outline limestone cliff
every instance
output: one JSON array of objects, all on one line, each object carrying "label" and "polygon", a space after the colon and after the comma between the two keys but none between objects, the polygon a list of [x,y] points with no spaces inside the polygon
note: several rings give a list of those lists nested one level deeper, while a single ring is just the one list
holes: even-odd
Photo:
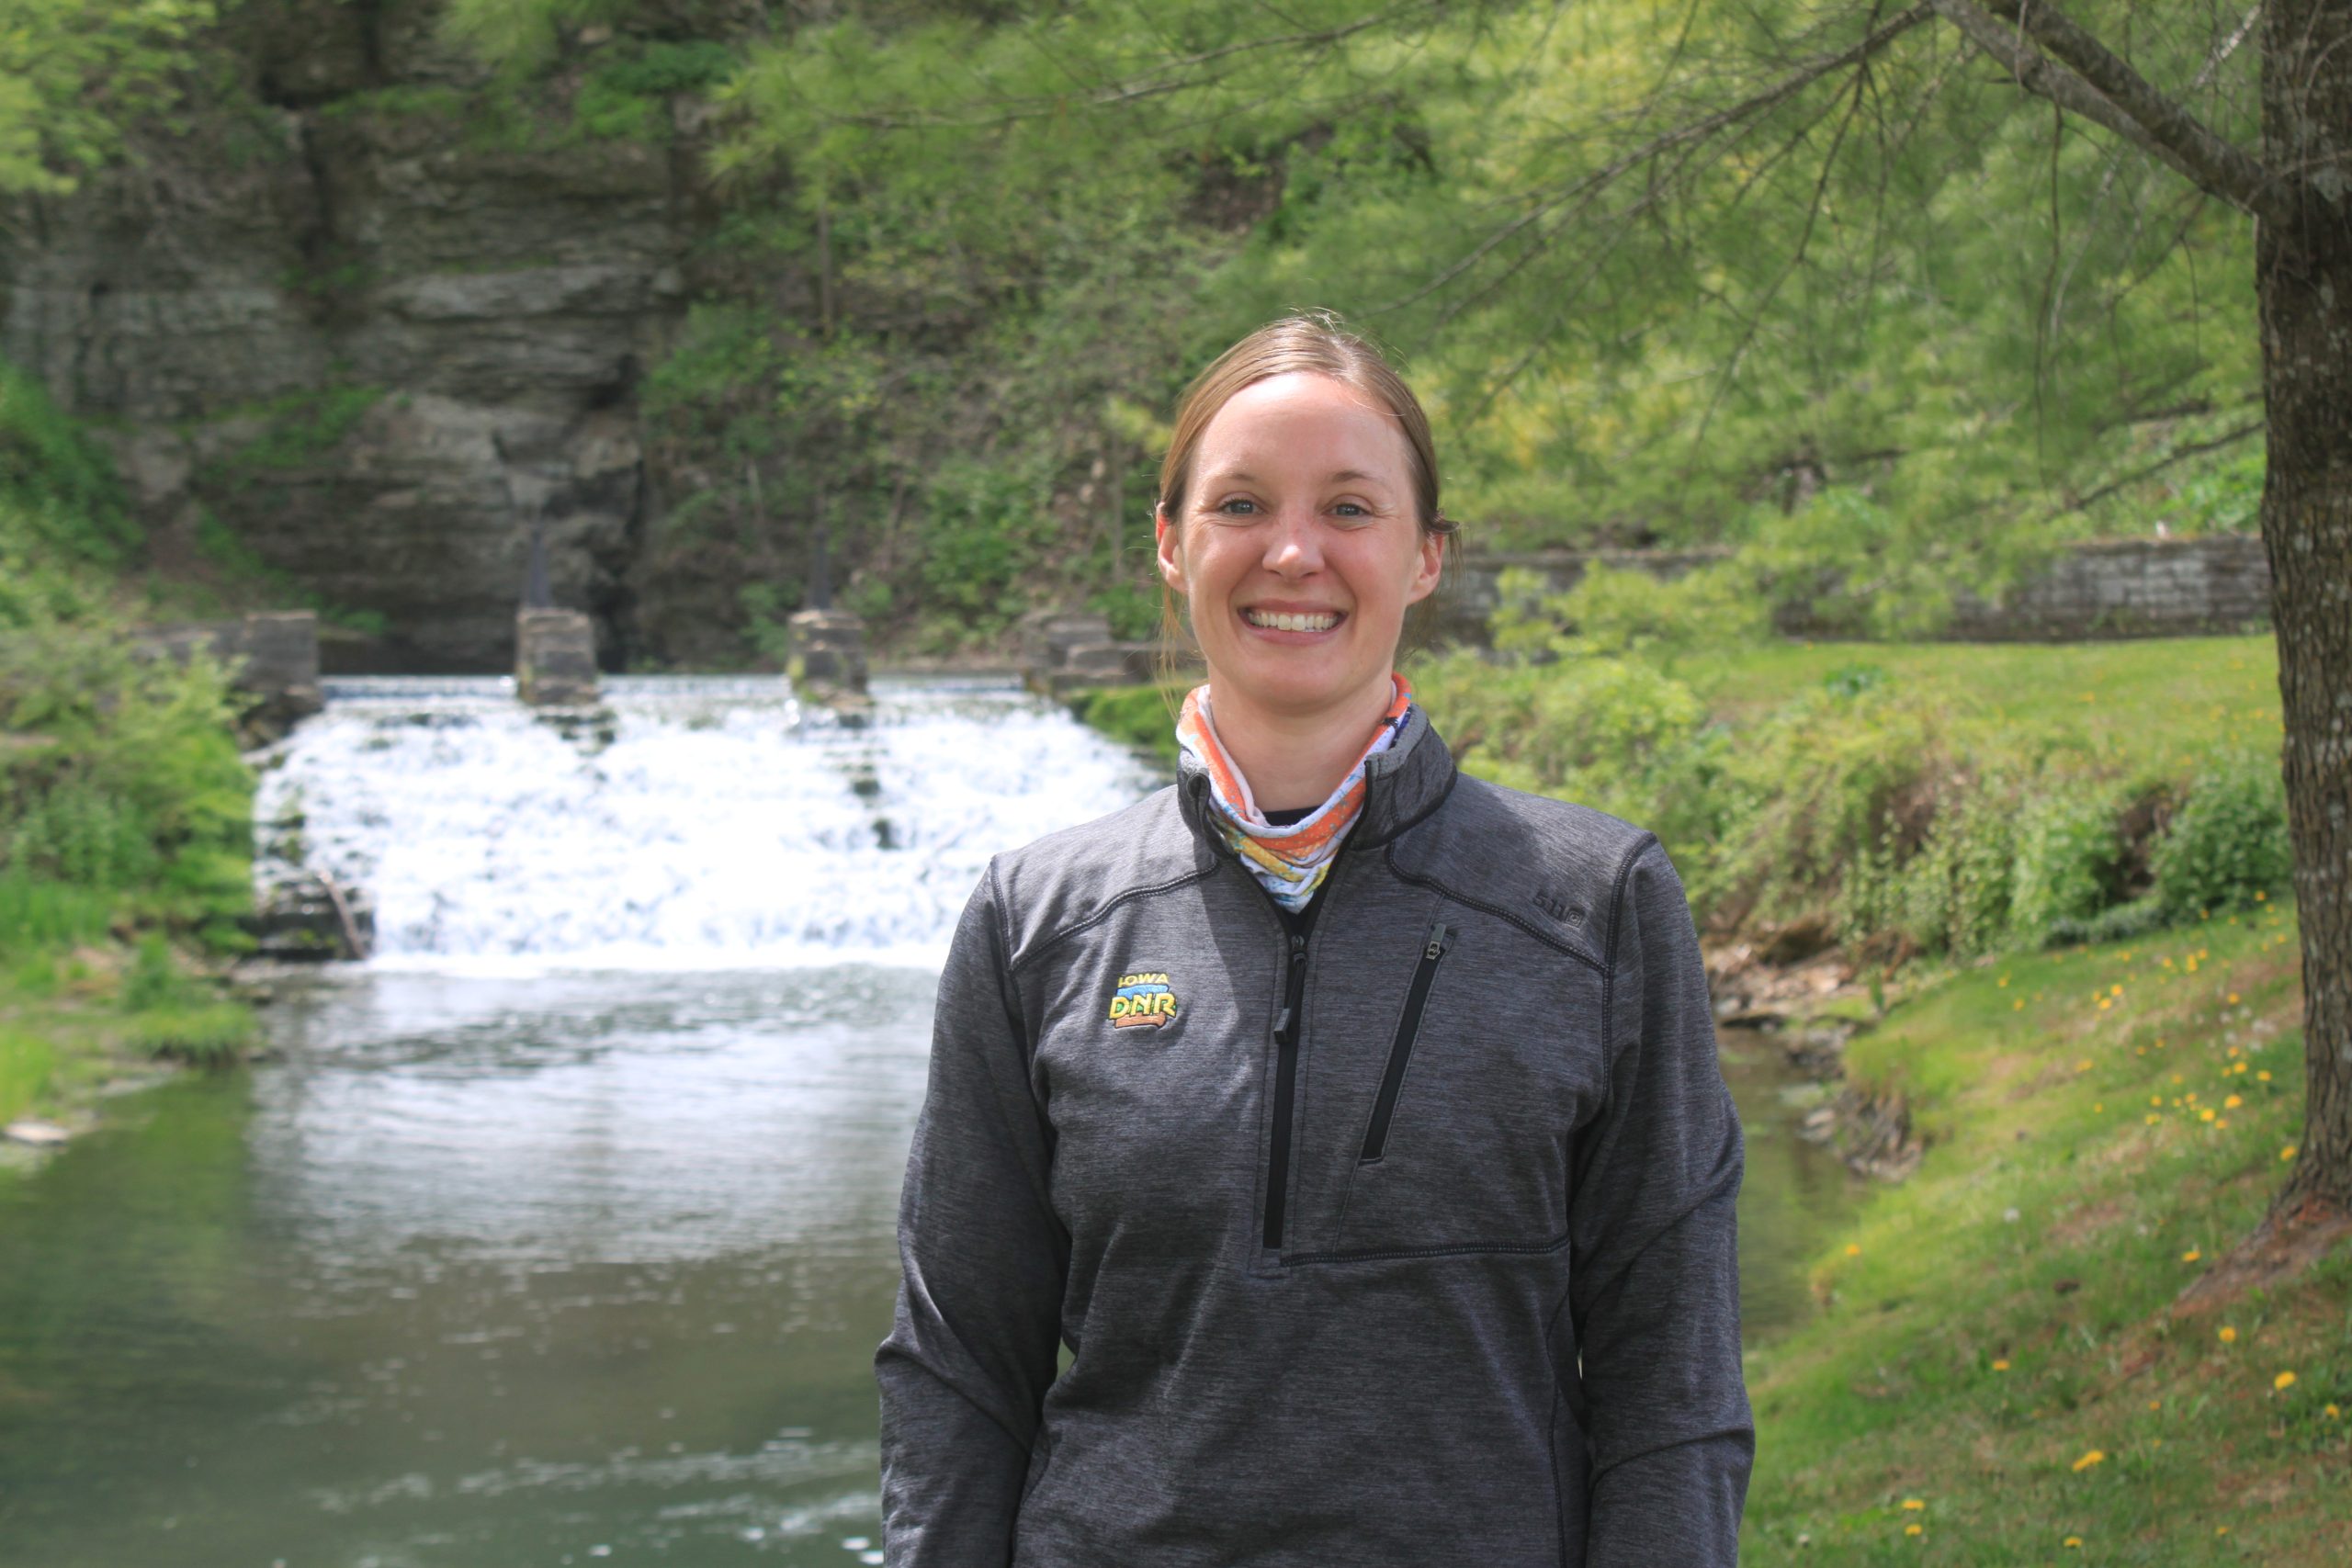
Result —
[{"label": "limestone cliff", "polygon": [[703,224],[691,135],[595,138],[469,117],[483,74],[433,35],[432,6],[385,0],[254,0],[223,24],[216,81],[199,86],[179,128],[142,132],[138,159],[65,197],[19,200],[0,214],[0,355],[40,375],[66,409],[99,423],[153,529],[159,565],[204,551],[243,553],[345,611],[373,612],[386,629],[368,645],[328,649],[330,665],[425,671],[508,669],[532,517],[544,513],[557,603],[593,612],[607,668],[645,651],[631,571],[648,503],[635,387],[684,314],[687,246]]}]

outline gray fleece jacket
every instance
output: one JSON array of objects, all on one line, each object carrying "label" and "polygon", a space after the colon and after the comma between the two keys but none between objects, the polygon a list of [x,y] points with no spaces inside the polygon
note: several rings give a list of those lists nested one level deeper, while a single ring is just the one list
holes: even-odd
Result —
[{"label": "gray fleece jacket", "polygon": [[1656,836],[1593,809],[1464,777],[1419,711],[1391,750],[1370,760],[1366,802],[1306,921],[1285,918],[1205,822],[1207,777],[1196,769],[1129,809],[995,857],[965,909],[941,980],[928,1087],[904,1179],[896,1323],[877,1352],[886,1561],[895,1568],[1713,1568],[1734,1563],[1754,1440],[1740,1352],[1735,1202],[1743,1174],[1743,1133],[1719,1067],[1706,979],[1683,886]]}]

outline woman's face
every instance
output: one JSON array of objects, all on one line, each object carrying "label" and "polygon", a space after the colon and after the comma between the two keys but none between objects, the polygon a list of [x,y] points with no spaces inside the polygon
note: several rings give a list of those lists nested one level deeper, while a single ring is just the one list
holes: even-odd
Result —
[{"label": "woman's face", "polygon": [[1294,717],[1385,705],[1406,608],[1434,590],[1441,570],[1442,538],[1422,536],[1414,506],[1410,449],[1396,420],[1376,401],[1329,376],[1294,371],[1252,384],[1230,398],[1205,426],[1194,453],[1181,518],[1157,517],[1160,569],[1171,588],[1185,595],[1221,713],[1244,705]]}]

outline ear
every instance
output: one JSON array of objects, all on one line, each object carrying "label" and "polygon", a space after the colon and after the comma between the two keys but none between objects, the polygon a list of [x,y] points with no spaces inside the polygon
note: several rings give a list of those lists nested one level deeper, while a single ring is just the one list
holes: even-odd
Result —
[{"label": "ear", "polygon": [[1158,562],[1162,578],[1170,590],[1181,596],[1187,592],[1187,585],[1182,556],[1181,533],[1173,525],[1164,508],[1156,506],[1154,516]]},{"label": "ear", "polygon": [[1408,592],[1406,604],[1417,603],[1428,597],[1436,588],[1442,576],[1446,535],[1424,534],[1419,540],[1419,558],[1416,574]]}]

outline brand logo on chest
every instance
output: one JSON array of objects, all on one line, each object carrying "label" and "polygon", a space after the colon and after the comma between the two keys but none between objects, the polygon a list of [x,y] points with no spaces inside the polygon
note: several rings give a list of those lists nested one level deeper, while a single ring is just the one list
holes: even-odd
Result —
[{"label": "brand logo on chest", "polygon": [[1116,1028],[1159,1028],[1176,1018],[1180,1003],[1165,972],[1139,972],[1119,976],[1116,990],[1109,1004],[1108,1021]]}]

